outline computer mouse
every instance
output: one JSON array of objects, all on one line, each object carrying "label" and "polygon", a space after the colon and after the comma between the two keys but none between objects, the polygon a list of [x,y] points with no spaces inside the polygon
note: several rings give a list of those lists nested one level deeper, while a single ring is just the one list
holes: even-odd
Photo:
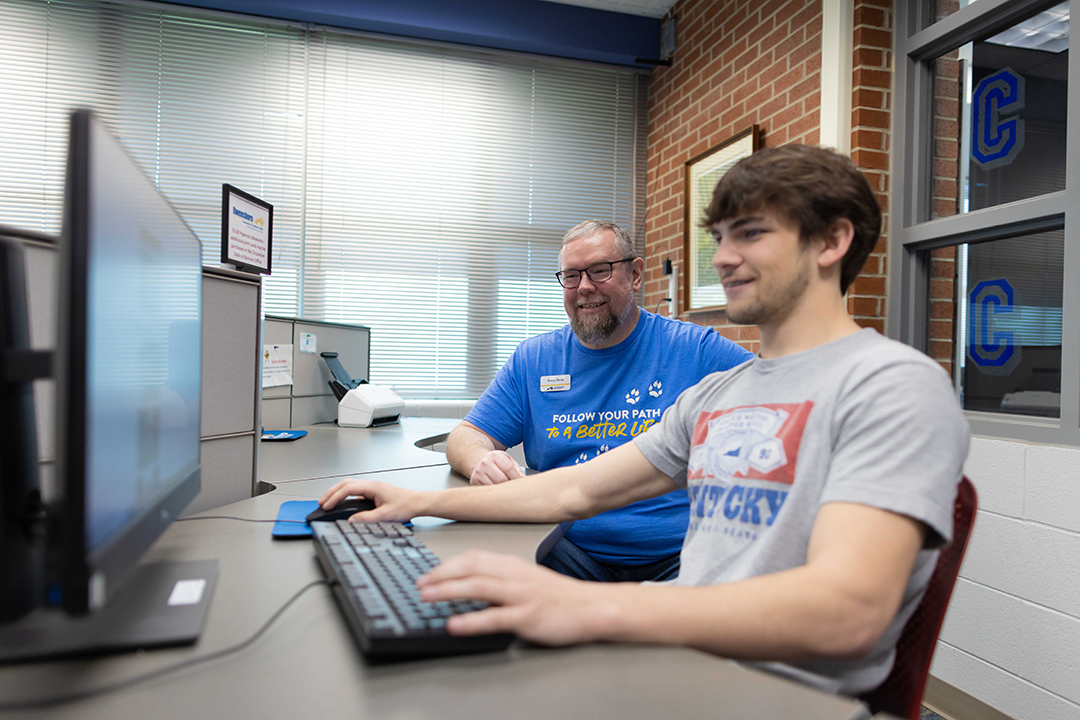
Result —
[{"label": "computer mouse", "polygon": [[375,509],[375,502],[365,498],[349,498],[339,503],[333,508],[328,510],[319,507],[306,516],[306,522],[348,520],[354,513]]}]

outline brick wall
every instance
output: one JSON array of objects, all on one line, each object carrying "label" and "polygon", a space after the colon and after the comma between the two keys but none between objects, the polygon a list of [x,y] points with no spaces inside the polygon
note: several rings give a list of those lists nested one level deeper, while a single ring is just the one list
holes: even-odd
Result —
[{"label": "brick wall", "polygon": [[868,180],[883,211],[882,235],[859,276],[848,290],[848,311],[859,324],[883,332],[886,309],[887,231],[889,222],[890,198],[889,154],[891,149],[889,126],[892,108],[891,85],[893,12],[891,0],[855,0],[853,56],[851,157]]},{"label": "brick wall", "polygon": [[[644,306],[653,310],[667,294],[668,282],[661,269],[664,258],[680,266],[684,283],[684,163],[754,123],[761,127],[765,147],[795,142],[815,145],[819,140],[821,40],[821,0],[681,0],[672,8],[678,22],[678,47],[671,67],[655,69],[650,82],[648,158],[648,217],[646,225]],[[891,0],[856,0],[853,72],[852,156],[867,175],[886,211],[889,191],[888,173],[892,11]],[[849,309],[860,324],[883,329],[885,309],[886,242],[883,238],[849,293]],[[680,318],[711,326],[755,353],[759,349],[757,328],[729,324],[722,311],[686,313],[680,299]]]},{"label": "brick wall", "polygon": [[[648,186],[649,213],[646,225],[646,263],[644,306],[652,310],[667,294],[667,278],[661,274],[662,261],[669,258],[683,270],[684,218],[684,163],[756,122],[762,129],[766,147],[792,142],[817,144],[819,133],[821,36],[821,0],[682,0],[672,8],[678,19],[678,47],[671,67],[655,69],[650,84]],[[711,326],[756,353],[758,347],[757,328],[729,324],[722,312],[685,314],[680,317]]]}]

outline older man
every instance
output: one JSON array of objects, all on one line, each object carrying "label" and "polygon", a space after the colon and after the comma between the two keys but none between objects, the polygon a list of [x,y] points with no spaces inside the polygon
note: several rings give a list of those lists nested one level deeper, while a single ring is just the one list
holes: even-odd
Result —
[{"label": "older man", "polygon": [[[710,373],[730,369],[753,356],[711,329],[664,318],[639,308],[633,298],[641,287],[644,264],[627,233],[619,225],[592,219],[572,228],[564,237],[557,275],[570,325],[529,339],[520,344],[467,417],[449,436],[446,451],[452,467],[478,485],[496,484],[522,477],[524,473],[505,450],[522,442],[529,467],[542,470],[582,463],[630,440],[655,423],[680,393]],[[679,554],[687,526],[687,494],[679,490],[573,523],[542,563],[569,576],[595,581],[660,580],[676,576],[679,568]]]}]

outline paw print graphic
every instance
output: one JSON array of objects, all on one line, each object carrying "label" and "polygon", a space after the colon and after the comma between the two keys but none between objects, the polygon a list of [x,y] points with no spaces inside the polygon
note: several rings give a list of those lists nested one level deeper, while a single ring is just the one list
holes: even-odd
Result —
[{"label": "paw print graphic", "polygon": [[630,404],[636,404],[640,399],[640,395],[638,390],[634,388],[625,396],[626,402]]},{"label": "paw print graphic", "polygon": [[661,381],[658,380],[653,382],[650,386],[648,391],[650,396],[655,397],[659,397],[663,393]]},{"label": "paw print graphic", "polygon": [[598,456],[610,450],[610,446],[606,444],[604,444],[599,447],[596,454]]},{"label": "paw print graphic", "polygon": [[575,464],[579,464],[590,459],[587,453],[581,453],[575,461]]}]

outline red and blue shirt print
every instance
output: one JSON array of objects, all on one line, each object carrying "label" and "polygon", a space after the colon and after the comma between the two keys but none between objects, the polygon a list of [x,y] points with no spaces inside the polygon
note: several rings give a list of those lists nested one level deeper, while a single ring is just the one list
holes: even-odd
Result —
[{"label": "red and blue shirt print", "polygon": [[774,523],[794,482],[800,444],[813,403],[806,401],[801,403],[762,404],[701,413],[696,421],[692,437],[687,476],[690,499],[690,531],[714,532],[755,541],[759,532]]}]

